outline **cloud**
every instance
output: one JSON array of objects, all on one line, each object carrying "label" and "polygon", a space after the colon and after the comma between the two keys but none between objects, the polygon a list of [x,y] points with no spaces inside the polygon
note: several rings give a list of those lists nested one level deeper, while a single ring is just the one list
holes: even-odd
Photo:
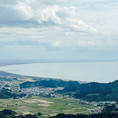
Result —
[{"label": "cloud", "polygon": [[32,19],[34,16],[34,12],[32,8],[24,2],[18,2],[15,7],[15,10],[16,8],[17,12],[20,12],[18,13],[22,15],[20,16],[23,16],[24,20]]},{"label": "cloud", "polygon": [[[118,26],[117,25],[114,19],[118,15],[115,15],[116,7],[116,1],[106,0],[79,0],[81,1],[75,0],[18,0],[0,0],[0,55],[2,55],[0,58],[56,58],[70,58],[86,59],[90,57],[92,58],[96,58],[100,55],[104,55],[104,57],[108,59],[107,56],[111,58],[114,52],[114,48],[118,48],[117,44],[118,40],[114,39],[115,31],[114,27]],[[94,52],[94,54],[91,53]]]},{"label": "cloud", "polygon": [[52,26],[63,27],[61,28],[69,29],[73,31],[81,31],[90,32],[94,32],[97,30],[91,26],[90,26],[79,18],[77,12],[78,14],[77,8],[73,6],[64,6],[51,4],[49,1],[45,2],[47,1],[38,0],[40,1],[34,0],[24,0],[18,1],[13,4],[8,3],[10,4],[5,5],[5,2],[2,1],[2,3],[0,7],[0,25],[3,26],[14,26],[29,27],[27,26],[33,27],[37,27],[39,28],[45,26],[45,27]]},{"label": "cloud", "polygon": [[[110,50],[114,49],[115,45],[115,41],[110,39],[109,37],[101,36],[99,33],[99,35],[86,33],[82,33],[72,32],[68,32],[65,34],[64,30],[58,29],[55,30],[55,28],[47,29],[33,29],[19,28],[15,29],[17,28],[0,28],[1,31],[2,29],[2,32],[0,32],[0,47],[2,47],[6,48],[6,46],[13,47],[15,46],[20,47],[18,46],[26,47],[28,46],[32,48],[37,47],[46,49],[50,51],[55,50],[76,50],[87,49],[102,50]],[[52,32],[53,30],[53,34]]]}]

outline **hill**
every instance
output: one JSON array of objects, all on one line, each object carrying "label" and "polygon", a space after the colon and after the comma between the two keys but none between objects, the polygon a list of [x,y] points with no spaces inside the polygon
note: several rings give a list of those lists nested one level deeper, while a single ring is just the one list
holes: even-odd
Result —
[{"label": "hill", "polygon": [[[118,80],[114,81],[115,82],[105,83],[99,83],[95,82],[85,83],[81,83],[77,81],[66,81],[57,79],[49,78],[43,78],[37,77],[25,76],[14,74],[4,72],[0,72],[0,89],[5,88],[9,88],[12,92],[16,92],[23,91],[23,94],[28,92],[28,95],[33,93],[33,95],[39,95],[40,91],[42,91],[47,94],[47,90],[49,90],[48,94],[49,93],[56,95],[56,94],[67,95],[71,97],[73,97],[79,99],[90,101],[114,101],[118,102]],[[55,89],[59,87],[64,88],[60,90]],[[47,89],[49,88],[54,88],[52,89]],[[44,88],[43,90],[40,88]],[[37,86],[37,90],[36,88]]]},{"label": "hill", "polygon": [[70,96],[81,99],[89,101],[117,101],[118,99],[118,94],[117,96],[118,90],[118,80],[114,81],[115,82],[105,83],[95,83],[97,82],[86,83],[82,84],[76,81],[71,81],[55,80],[39,80],[41,81],[29,82],[25,82],[21,84],[20,85],[21,88],[39,87],[50,88],[62,87],[65,89],[57,91],[60,94],[70,95]]}]

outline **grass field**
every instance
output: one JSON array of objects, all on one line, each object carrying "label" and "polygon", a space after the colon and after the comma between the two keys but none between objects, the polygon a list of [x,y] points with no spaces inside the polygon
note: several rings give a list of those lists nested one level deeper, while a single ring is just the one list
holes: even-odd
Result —
[{"label": "grass field", "polygon": [[80,104],[78,100],[67,98],[56,97],[54,98],[49,98],[34,96],[34,97],[22,100],[16,99],[0,99],[0,110],[7,109],[13,110],[17,112],[19,114],[28,114],[28,113],[32,114],[40,112],[45,116],[46,115],[54,115],[58,113],[70,113],[74,114],[79,113],[89,114],[90,113],[90,109],[94,108],[94,107],[90,105]]}]

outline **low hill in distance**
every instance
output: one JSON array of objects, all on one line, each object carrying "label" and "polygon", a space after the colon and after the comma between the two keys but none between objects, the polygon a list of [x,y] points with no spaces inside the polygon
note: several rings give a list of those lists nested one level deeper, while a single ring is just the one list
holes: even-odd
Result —
[{"label": "low hill in distance", "polygon": [[[23,91],[23,94],[27,94],[27,93],[28,89],[30,91],[34,90],[34,93],[39,91],[43,89],[45,90],[43,90],[45,93],[46,88],[52,88],[49,90],[53,90],[53,94],[56,95],[56,94],[67,95],[71,97],[78,98],[76,99],[81,99],[89,101],[114,101],[118,102],[118,80],[114,81],[115,82],[105,83],[99,83],[95,82],[85,83],[81,83],[77,81],[66,81],[57,79],[34,77],[29,76],[25,76],[14,74],[4,72],[0,72],[0,80],[2,84],[0,84],[0,88],[2,89],[3,88],[9,89],[13,92],[17,91],[18,93],[20,90],[21,94]],[[55,89],[57,88],[62,88],[60,89]],[[28,93],[29,95],[30,93],[30,92]],[[50,94],[52,94],[51,91]],[[35,87],[35,91],[34,89]],[[36,89],[37,87],[37,91]]]}]

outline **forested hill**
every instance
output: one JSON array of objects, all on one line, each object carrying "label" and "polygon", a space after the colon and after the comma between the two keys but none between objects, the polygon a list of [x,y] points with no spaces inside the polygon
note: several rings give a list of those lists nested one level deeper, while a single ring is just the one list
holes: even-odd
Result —
[{"label": "forested hill", "polygon": [[[115,81],[110,83],[104,84],[99,83],[95,83],[81,84],[79,89],[75,90],[76,91],[74,95],[76,98],[80,98],[91,101],[117,101],[118,103],[118,93],[117,95],[118,91],[118,80]],[[65,92],[67,89],[68,88],[65,88]]]},{"label": "forested hill", "polygon": [[[118,80],[114,81],[115,82],[105,83],[99,83],[95,82],[87,83],[81,83],[77,81],[66,81],[57,79],[43,78],[24,76],[12,74],[4,72],[0,72],[0,95],[2,99],[6,93],[4,92],[11,93],[11,92],[13,93],[9,95],[11,96],[9,97],[14,96],[14,91],[16,87],[21,89],[17,91],[23,91],[21,90],[25,88],[29,88],[29,89],[34,87],[47,88],[54,88],[61,87],[64,89],[58,90],[57,90],[55,94],[69,95],[69,96],[80,99],[90,101],[117,101],[118,103]],[[10,86],[11,91],[7,91],[7,89],[1,89],[4,88],[4,87],[9,89]],[[6,85],[9,86],[9,87],[6,87]],[[21,92],[20,94],[22,94]],[[36,92],[37,94],[37,91]]]},{"label": "forested hill", "polygon": [[71,81],[55,80],[39,80],[41,81],[29,82],[25,82],[21,84],[20,85],[21,88],[39,87],[53,88],[60,87],[64,87],[64,89],[60,91],[56,91],[61,94],[65,94],[70,95],[76,98],[79,98],[90,101],[117,101],[118,99],[118,80],[114,81],[115,82],[105,83],[98,83],[94,82],[81,84],[79,82],[75,81]]}]

